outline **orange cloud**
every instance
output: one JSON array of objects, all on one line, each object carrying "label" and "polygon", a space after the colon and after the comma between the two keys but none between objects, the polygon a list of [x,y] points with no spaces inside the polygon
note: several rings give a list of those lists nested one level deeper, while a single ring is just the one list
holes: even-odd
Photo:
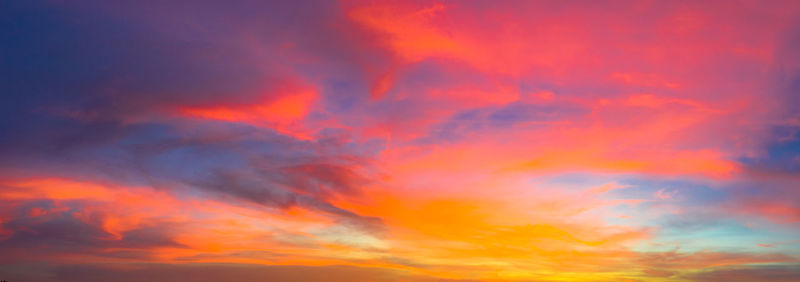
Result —
[{"label": "orange cloud", "polygon": [[192,117],[231,122],[242,122],[261,127],[271,128],[281,133],[305,140],[311,139],[308,130],[303,127],[300,122],[307,116],[318,96],[317,92],[310,89],[299,89],[285,93],[280,93],[276,97],[266,96],[264,100],[253,104],[233,105],[195,106],[185,106],[178,108],[181,114]]}]

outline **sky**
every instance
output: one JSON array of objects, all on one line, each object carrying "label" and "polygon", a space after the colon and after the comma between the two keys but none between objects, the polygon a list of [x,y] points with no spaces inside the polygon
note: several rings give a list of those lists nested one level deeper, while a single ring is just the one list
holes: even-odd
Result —
[{"label": "sky", "polygon": [[800,281],[800,1],[333,1],[166,1],[34,0],[0,2],[0,279],[10,281],[172,281],[198,278],[226,281]]}]

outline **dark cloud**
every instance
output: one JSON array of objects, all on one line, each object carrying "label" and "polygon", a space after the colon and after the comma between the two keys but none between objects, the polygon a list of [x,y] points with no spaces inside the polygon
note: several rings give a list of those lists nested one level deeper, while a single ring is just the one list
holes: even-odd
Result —
[{"label": "dark cloud", "polygon": [[358,196],[361,186],[368,183],[372,177],[367,159],[371,153],[368,146],[355,151],[339,142],[324,139],[317,141],[302,141],[245,125],[228,125],[217,123],[206,123],[203,128],[188,132],[166,124],[148,124],[118,125],[112,137],[87,140],[69,130],[62,135],[57,134],[35,146],[55,149],[38,151],[34,149],[9,151],[8,158],[0,162],[20,170],[28,169],[53,176],[78,178],[136,186],[143,185],[179,192],[187,189],[205,192],[206,196],[226,198],[233,201],[242,201],[280,209],[298,206],[324,213],[348,223],[373,230],[380,229],[380,220],[359,215],[332,205],[329,201],[336,197]]},{"label": "dark cloud", "polygon": [[53,281],[64,282],[78,281],[82,282],[103,281],[144,281],[159,282],[193,280],[216,281],[239,281],[243,282],[254,281],[439,281],[438,279],[414,274],[400,270],[361,267],[345,266],[273,266],[237,264],[130,264],[123,267],[112,264],[97,264],[93,265],[66,265],[58,266],[36,265],[8,265],[0,266],[1,279],[12,281],[47,282]]},{"label": "dark cloud", "polygon": [[307,193],[318,195],[325,195],[333,193],[348,194],[358,193],[358,186],[368,183],[367,179],[360,175],[348,166],[324,163],[310,163],[306,164],[285,167],[281,169],[282,174],[288,176],[283,182],[289,186]]},{"label": "dark cloud", "polygon": [[[176,118],[175,106],[242,105],[280,94],[283,90],[319,80],[342,79],[370,84],[370,71],[385,67],[389,55],[370,45],[367,33],[348,21],[333,1],[297,3],[289,1],[242,1],[235,3],[220,1],[203,1],[188,5],[164,2],[155,3],[135,2],[111,4],[101,1],[88,1],[73,5],[54,1],[0,3],[0,37],[4,43],[0,48],[0,86],[3,97],[0,107],[0,163],[5,175],[46,174],[53,176],[173,189],[198,189],[212,195],[247,201],[270,207],[284,208],[302,206],[349,221],[378,222],[332,205],[328,200],[338,196],[354,196],[369,177],[361,168],[369,154],[362,147],[340,138],[322,135],[315,141],[297,140],[268,129],[244,125]],[[332,77],[320,77],[319,70],[337,74]],[[309,59],[317,62],[313,68],[304,67]]]},{"label": "dark cloud", "polygon": [[6,255],[1,259],[15,261],[22,258],[41,257],[68,254],[77,254],[91,256],[139,258],[148,258],[148,249],[160,247],[185,248],[182,244],[178,243],[172,239],[173,233],[178,232],[180,227],[173,223],[153,221],[137,228],[118,234],[111,234],[103,228],[103,221],[108,215],[83,209],[84,205],[91,205],[91,203],[76,201],[61,202],[67,207],[59,207],[51,200],[32,200],[19,203],[2,202],[6,205],[12,205],[16,208],[8,215],[12,219],[2,222],[2,228],[7,234],[0,238],[0,249]]},{"label": "dark cloud", "polygon": [[764,264],[794,263],[798,260],[786,254],[772,253],[716,252],[704,251],[691,253],[674,251],[662,252],[640,253],[638,259],[640,264],[654,270],[671,270],[694,269],[702,269],[722,265]]},{"label": "dark cloud", "polygon": [[693,281],[751,281],[755,282],[760,281],[797,281],[797,278],[800,277],[800,265],[794,264],[781,264],[777,265],[760,265],[744,266],[722,267],[714,268],[710,270],[693,273],[686,275],[681,275],[681,279],[687,279]]},{"label": "dark cloud", "polygon": [[[277,171],[265,171],[261,168],[256,171],[252,171],[247,168],[241,171],[223,170],[215,170],[198,180],[191,180],[191,185],[219,195],[225,195],[262,205],[285,209],[296,206],[325,213],[336,217],[343,223],[371,231],[377,231],[382,229],[382,222],[379,218],[365,217],[344,209],[335,206],[327,201],[329,196],[334,196],[342,193],[336,193],[325,191],[327,185],[342,185],[347,184],[338,182],[353,176],[347,172],[341,175],[335,169],[329,170],[332,166],[323,165],[321,176],[313,173],[320,173],[309,168],[321,169],[316,165],[302,165],[285,168],[281,168]],[[346,188],[344,195],[358,188],[354,186]],[[329,189],[343,189],[338,186]],[[290,181],[286,181],[287,177]]]}]

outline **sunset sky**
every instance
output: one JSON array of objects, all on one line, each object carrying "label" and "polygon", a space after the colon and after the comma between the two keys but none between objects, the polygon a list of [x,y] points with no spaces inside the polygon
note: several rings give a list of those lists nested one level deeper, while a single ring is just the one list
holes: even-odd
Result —
[{"label": "sunset sky", "polygon": [[800,1],[313,1],[167,1],[35,0],[0,2],[0,279],[10,282],[133,281],[800,281]]}]

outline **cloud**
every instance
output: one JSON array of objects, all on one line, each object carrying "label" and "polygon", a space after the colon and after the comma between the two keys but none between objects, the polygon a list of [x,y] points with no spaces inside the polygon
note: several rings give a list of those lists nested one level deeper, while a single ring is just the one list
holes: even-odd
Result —
[{"label": "cloud", "polygon": [[696,281],[716,281],[734,279],[732,280],[762,281],[794,281],[800,274],[796,264],[778,264],[776,265],[761,265],[749,266],[723,267],[682,276],[682,278],[690,279]]},{"label": "cloud", "polygon": [[10,271],[7,266],[2,268],[3,272],[9,275],[6,279],[13,281],[49,282],[54,281],[107,281],[111,279],[118,281],[141,281],[145,280],[154,282],[173,281],[187,277],[204,277],[211,280],[262,281],[266,277],[280,281],[306,281],[310,280],[343,281],[363,280],[378,281],[394,281],[410,279],[416,281],[441,281],[437,279],[413,274],[400,270],[350,266],[271,266],[244,264],[143,264],[126,265],[106,264],[49,266],[43,265],[12,265],[16,271]]},{"label": "cloud", "polygon": [[[666,278],[703,280],[735,275],[763,279],[796,276],[782,266],[796,264],[796,248],[788,246],[797,233],[798,209],[798,69],[798,6],[795,2],[746,3],[698,2],[587,3],[511,1],[503,5],[475,2],[434,2],[238,1],[234,3],[202,0],[192,4],[88,1],[74,4],[46,1],[0,3],[0,39],[0,147],[0,249],[15,254],[8,260],[47,261],[46,273],[88,281],[120,276],[137,281],[143,271],[153,273],[156,280],[173,280],[178,274],[241,280],[267,275],[291,280],[310,275],[314,279],[357,277],[390,280],[435,278],[603,280]],[[34,277],[21,269],[20,280]]]},{"label": "cloud", "polygon": [[49,200],[34,200],[17,204],[16,214],[4,214],[13,218],[2,223],[3,237],[0,241],[0,248],[4,253],[13,254],[5,258],[5,263],[29,259],[55,258],[67,256],[90,257],[148,258],[154,255],[151,249],[162,248],[187,248],[173,239],[174,233],[178,231],[176,223],[151,221],[144,225],[116,234],[111,233],[103,227],[108,215],[81,208],[90,204],[77,201],[66,203],[66,207],[61,207]]}]

